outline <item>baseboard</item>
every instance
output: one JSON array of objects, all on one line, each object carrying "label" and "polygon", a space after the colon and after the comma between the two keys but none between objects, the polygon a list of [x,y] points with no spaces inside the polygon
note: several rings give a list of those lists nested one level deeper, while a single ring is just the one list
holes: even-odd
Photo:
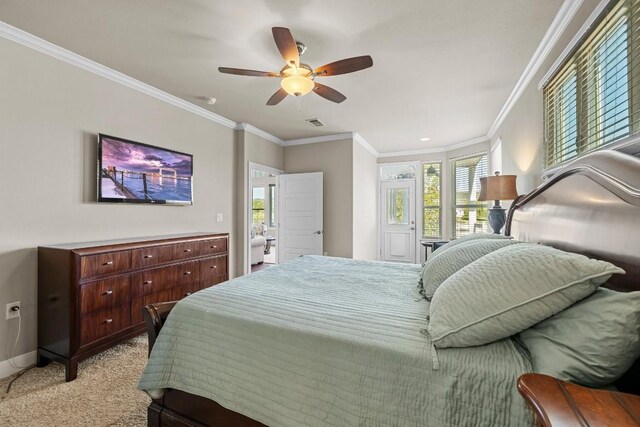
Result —
[{"label": "baseboard", "polygon": [[[17,356],[12,359],[10,359],[0,362],[0,379],[7,377],[16,373],[23,369],[32,365],[36,363],[36,353],[35,349],[34,351]],[[17,368],[13,366],[19,366]]]}]

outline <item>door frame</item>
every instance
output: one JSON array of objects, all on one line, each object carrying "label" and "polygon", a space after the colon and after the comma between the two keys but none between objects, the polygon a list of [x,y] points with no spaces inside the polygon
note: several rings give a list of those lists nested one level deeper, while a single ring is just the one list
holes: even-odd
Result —
[{"label": "door frame", "polygon": [[378,240],[379,246],[378,258],[382,260],[383,250],[384,250],[383,222],[386,216],[385,211],[382,183],[387,181],[382,179],[381,169],[386,166],[391,166],[410,165],[415,167],[416,173],[415,179],[395,180],[388,180],[393,182],[406,181],[414,181],[415,207],[415,239],[414,246],[415,246],[413,263],[417,263],[420,258],[420,254],[423,225],[422,204],[422,192],[421,188],[422,180],[422,161],[406,161],[404,162],[391,162],[378,164],[379,210],[379,219],[378,228],[379,236]]},{"label": "door frame", "polygon": [[[284,171],[276,168],[271,167],[250,161],[247,170],[247,175],[246,179],[247,185],[247,194],[246,205],[247,221],[245,225],[246,238],[245,243],[245,274],[251,273],[251,229],[253,214],[252,216],[253,182],[252,171],[255,170],[271,174],[276,175],[276,186],[278,186],[277,176],[284,174]],[[280,227],[277,227],[276,242],[279,242],[279,237]],[[279,207],[278,192],[276,190],[276,202]]]}]

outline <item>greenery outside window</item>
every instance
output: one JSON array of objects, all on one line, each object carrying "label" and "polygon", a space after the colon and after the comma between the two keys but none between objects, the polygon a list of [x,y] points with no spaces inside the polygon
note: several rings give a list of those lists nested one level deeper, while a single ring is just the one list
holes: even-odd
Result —
[{"label": "greenery outside window", "polygon": [[441,238],[441,162],[433,162],[431,163],[423,163],[422,167],[423,177],[423,230],[422,234],[424,238]]},{"label": "greenery outside window", "polygon": [[477,201],[480,191],[480,177],[487,177],[487,153],[484,153],[476,155],[452,160],[452,169],[453,197],[454,203],[452,215],[453,220],[453,226],[452,235],[454,239],[469,234],[481,232],[487,232],[487,220],[488,210],[485,203]]},{"label": "greenery outside window", "polygon": [[562,66],[544,86],[544,118],[545,166],[551,167],[636,133],[640,132],[640,24],[640,0],[619,0],[611,3],[605,11],[600,21],[593,25],[592,29]]},{"label": "greenery outside window", "polygon": [[253,224],[260,224],[265,223],[265,194],[264,187],[253,187],[253,193],[252,204]]}]

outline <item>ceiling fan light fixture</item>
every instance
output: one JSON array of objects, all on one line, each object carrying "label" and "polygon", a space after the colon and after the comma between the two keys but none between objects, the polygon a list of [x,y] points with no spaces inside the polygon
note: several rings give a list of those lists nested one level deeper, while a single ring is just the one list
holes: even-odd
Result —
[{"label": "ceiling fan light fixture", "polygon": [[312,91],[315,85],[314,81],[308,77],[303,76],[299,75],[292,75],[282,78],[281,83],[281,87],[289,94],[295,96],[302,96],[307,94]]}]

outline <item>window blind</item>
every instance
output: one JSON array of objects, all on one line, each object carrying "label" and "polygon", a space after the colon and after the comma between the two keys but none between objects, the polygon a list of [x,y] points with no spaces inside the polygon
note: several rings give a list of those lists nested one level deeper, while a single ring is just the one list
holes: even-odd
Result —
[{"label": "window blind", "polygon": [[453,160],[452,165],[454,192],[453,198],[454,202],[453,211],[453,237],[457,238],[467,234],[487,231],[486,223],[488,211],[485,203],[477,201],[481,189],[480,178],[487,176],[488,168],[488,157],[486,153],[477,155]]},{"label": "window blind", "polygon": [[591,151],[602,146],[639,132],[640,128],[640,0],[616,0],[609,5],[598,24],[587,35],[555,75],[546,84],[543,91],[544,112],[545,164],[550,167]]}]

